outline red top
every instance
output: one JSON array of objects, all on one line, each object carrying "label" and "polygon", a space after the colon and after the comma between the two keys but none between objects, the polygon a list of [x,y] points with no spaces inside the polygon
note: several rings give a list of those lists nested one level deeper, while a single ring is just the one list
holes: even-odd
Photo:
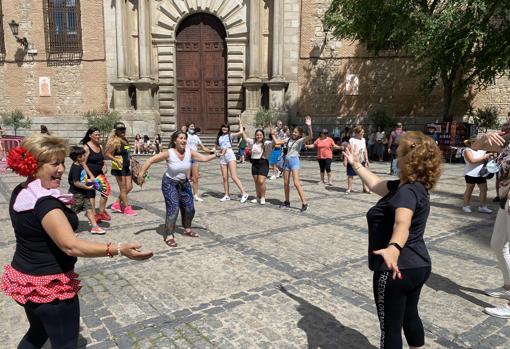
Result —
[{"label": "red top", "polygon": [[317,150],[317,158],[320,159],[332,159],[333,155],[332,150],[335,144],[335,143],[332,138],[328,137],[324,138],[326,139],[322,139],[318,138],[315,140],[314,145]]}]

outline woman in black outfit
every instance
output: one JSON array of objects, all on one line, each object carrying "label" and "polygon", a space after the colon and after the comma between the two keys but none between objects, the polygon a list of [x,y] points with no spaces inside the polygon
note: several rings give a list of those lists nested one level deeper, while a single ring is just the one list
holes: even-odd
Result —
[{"label": "woman in black outfit", "polygon": [[418,303],[421,290],[431,273],[431,261],[423,237],[430,209],[429,191],[437,184],[441,173],[441,152],[433,139],[420,132],[411,131],[402,136],[397,152],[398,165],[401,170],[399,180],[382,180],[361,164],[350,149],[345,150],[344,155],[355,171],[374,193],[383,197],[367,213],[369,232],[369,268],[374,271],[373,280],[373,291],[381,328],[381,348],[400,349],[402,345],[401,331],[402,327],[410,349],[424,346],[424,330],[418,311]]},{"label": "woman in black outfit", "polygon": [[[85,155],[85,165],[90,171],[94,177],[105,174],[106,168],[104,160],[103,149],[100,143],[100,133],[99,129],[95,127],[92,127],[87,130],[85,137],[79,142],[84,145]],[[97,222],[104,221],[111,221],[111,216],[106,211],[106,204],[108,199],[105,195],[100,195],[100,206],[95,218]],[[92,206],[95,211],[95,198],[96,194],[94,190],[90,190],[89,195]]]},{"label": "woman in black outfit", "polygon": [[29,178],[14,188],[10,201],[9,212],[16,239],[16,249],[10,265],[5,265],[0,288],[7,295],[11,297],[24,308],[30,327],[18,346],[18,349],[26,349],[41,348],[49,338],[53,349],[77,348],[80,312],[77,292],[81,289],[77,274],[73,272],[77,257],[102,257],[118,255],[124,255],[131,259],[141,260],[152,257],[152,252],[142,252],[140,243],[99,243],[78,239],[73,232],[78,226],[78,216],[65,205],[73,196],[61,194],[58,189],[65,169],[64,162],[68,152],[67,144],[63,139],[53,136],[41,134],[33,134],[23,140],[22,145],[9,154],[9,165],[16,173]]}]

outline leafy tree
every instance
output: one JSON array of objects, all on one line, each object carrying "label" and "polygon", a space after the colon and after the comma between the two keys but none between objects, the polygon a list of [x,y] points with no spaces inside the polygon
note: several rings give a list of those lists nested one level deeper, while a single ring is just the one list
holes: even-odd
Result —
[{"label": "leafy tree", "polygon": [[474,119],[475,123],[487,130],[489,128],[497,128],[499,125],[498,108],[494,106],[490,106],[482,109],[477,109],[474,114]]},{"label": "leafy tree", "polygon": [[471,86],[481,89],[493,83],[498,76],[508,73],[510,66],[510,0],[333,0],[325,15],[324,21],[325,27],[330,29],[335,37],[370,43],[370,47],[376,54],[381,50],[397,47],[413,56],[418,65],[417,71],[423,79],[423,86],[429,93],[438,83],[443,85],[443,120],[448,121],[453,119],[457,104],[464,96]]},{"label": "leafy tree", "polygon": [[10,113],[6,113],[2,114],[2,121],[5,126],[9,126],[13,128],[15,136],[17,135],[17,130],[21,128],[25,128],[27,129],[31,127],[32,123],[32,122],[29,117],[25,117],[22,111],[18,109],[16,109]]},{"label": "leafy tree", "polygon": [[88,127],[95,127],[99,129],[101,137],[101,142],[105,143],[108,136],[111,131],[112,131],[115,124],[120,121],[120,115],[116,112],[109,111],[102,113],[93,110],[91,111],[87,111],[84,115],[87,119]]},{"label": "leafy tree", "polygon": [[396,119],[392,116],[388,115],[385,110],[379,109],[378,109],[368,115],[369,120],[371,125],[373,125],[377,128],[378,127],[382,127],[383,130],[386,130],[396,125]]},{"label": "leafy tree", "polygon": [[260,127],[265,128],[266,128],[272,125],[275,125],[280,115],[279,115],[278,111],[270,109],[260,108],[255,115],[255,124]]}]

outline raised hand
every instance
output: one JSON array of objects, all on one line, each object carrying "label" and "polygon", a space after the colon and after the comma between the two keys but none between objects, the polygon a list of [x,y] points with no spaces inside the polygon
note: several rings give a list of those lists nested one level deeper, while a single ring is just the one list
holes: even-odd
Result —
[{"label": "raised hand", "polygon": [[305,124],[310,127],[312,124],[311,118],[308,114],[305,118]]},{"label": "raised hand", "polygon": [[348,145],[343,151],[343,154],[349,164],[354,167],[354,163],[355,164],[359,163],[359,159],[357,155],[358,154],[358,150],[356,146],[354,146],[352,151]]}]

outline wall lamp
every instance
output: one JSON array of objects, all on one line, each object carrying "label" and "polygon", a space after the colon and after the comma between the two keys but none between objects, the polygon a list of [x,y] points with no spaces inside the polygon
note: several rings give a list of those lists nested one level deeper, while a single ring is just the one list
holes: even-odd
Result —
[{"label": "wall lamp", "polygon": [[28,50],[29,46],[29,45],[28,41],[26,37],[21,37],[23,38],[18,37],[19,31],[19,24],[12,20],[9,24],[12,33],[15,37],[17,42],[23,46],[24,50]]}]

